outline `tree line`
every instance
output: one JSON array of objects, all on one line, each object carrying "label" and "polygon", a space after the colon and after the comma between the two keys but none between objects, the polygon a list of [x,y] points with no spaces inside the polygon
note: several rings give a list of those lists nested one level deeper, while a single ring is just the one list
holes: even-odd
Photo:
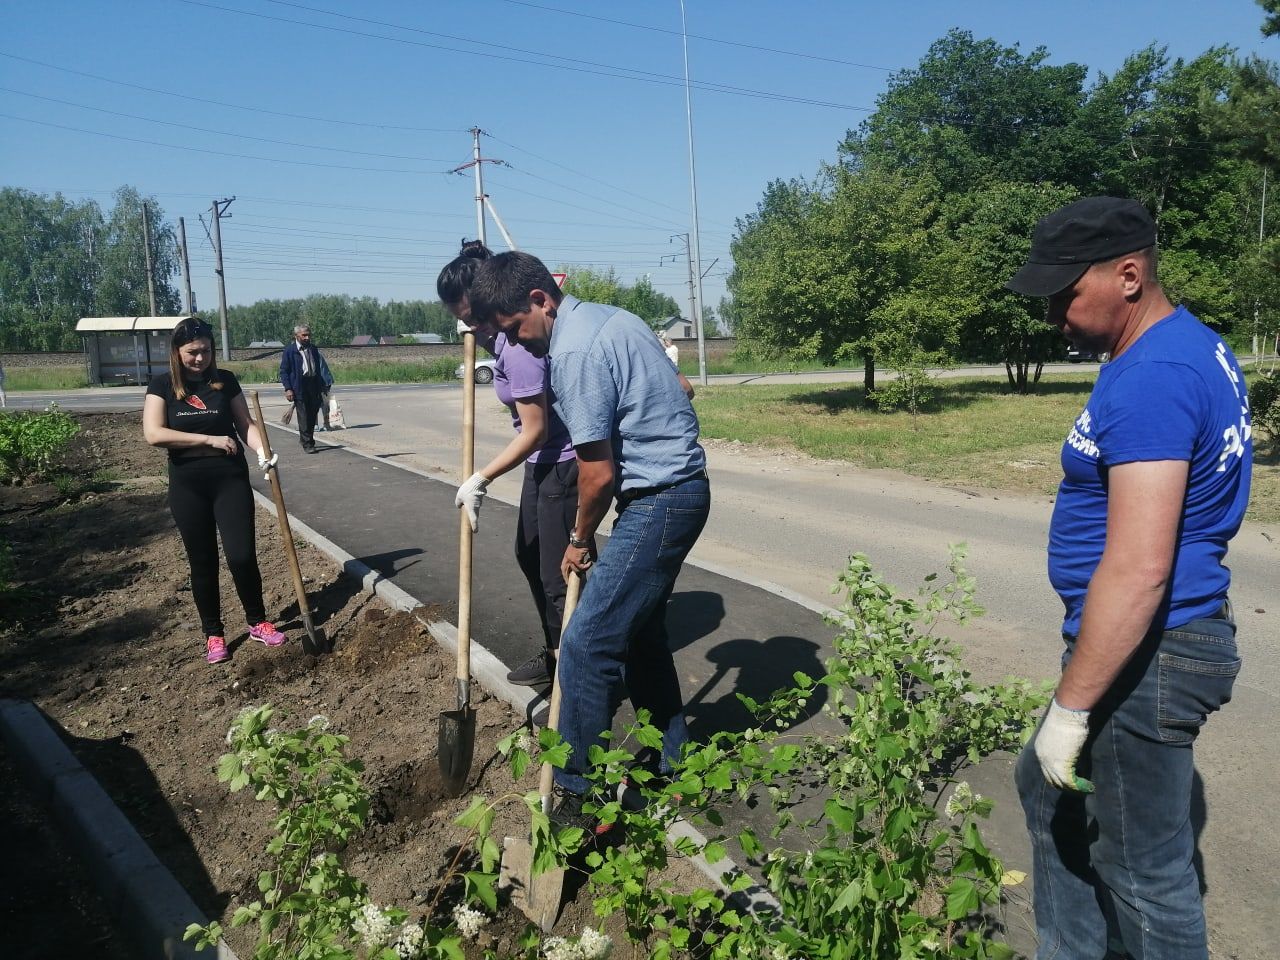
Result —
[{"label": "tree line", "polygon": [[[121,187],[114,195],[114,202],[108,213],[95,201],[70,202],[60,194],[46,196],[15,188],[0,189],[0,349],[25,351],[70,350],[80,347],[74,324],[83,316],[141,316],[150,313],[143,234],[143,197],[131,187]],[[147,199],[157,310],[162,315],[177,315],[182,301],[169,279],[179,272],[177,244],[172,225],[165,222],[159,204]]]},{"label": "tree line", "polygon": [[1013,388],[1025,392],[1037,380],[1042,363],[1065,350],[1060,334],[1043,322],[1045,304],[1004,291],[1003,284],[1024,261],[1036,219],[1079,196],[1110,194],[1138,198],[1154,213],[1159,230],[1161,280],[1172,296],[1218,330],[1247,346],[1280,332],[1280,210],[1263,222],[1264,177],[1272,189],[1280,148],[1280,76],[1274,63],[1256,58],[1240,61],[1228,47],[1213,48],[1192,60],[1172,59],[1154,44],[1131,54],[1117,71],[1087,84],[1088,68],[1081,64],[1052,65],[1043,46],[1028,53],[955,29],[934,43],[917,66],[894,74],[869,118],[848,134],[814,177],[772,181],[754,212],[738,221],[732,248],[735,266],[729,280],[738,335],[772,348],[830,362],[863,362],[868,395],[874,395],[874,364],[897,368],[910,384],[926,364],[965,361],[1004,362]]},{"label": "tree line", "polygon": [[[174,280],[180,274],[179,247],[175,231],[158,202],[127,186],[117,189],[109,212],[94,201],[71,201],[58,194],[47,196],[12,187],[0,190],[0,351],[76,350],[81,344],[74,325],[85,316],[142,316],[150,314],[142,215],[145,203],[151,223],[150,249],[158,315],[178,316],[183,304]],[[272,341],[288,342],[295,324],[308,324],[319,344],[347,344],[360,334],[380,338],[415,333],[436,333],[448,342],[456,339],[456,321],[440,302],[420,300],[382,302],[371,296],[313,294],[305,297],[264,300],[228,308],[228,331],[233,347]],[[675,299],[654,289],[647,276],[630,285],[620,280],[615,271],[568,265],[559,268],[568,275],[566,291],[588,300],[616,305],[639,315],[657,329],[666,318],[682,313]],[[708,334],[715,333],[715,315],[707,311]]]}]

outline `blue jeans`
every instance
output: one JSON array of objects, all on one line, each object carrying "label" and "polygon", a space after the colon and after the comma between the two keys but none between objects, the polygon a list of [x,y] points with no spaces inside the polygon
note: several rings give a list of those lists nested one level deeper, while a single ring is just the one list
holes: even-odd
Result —
[{"label": "blue jeans", "polygon": [[592,745],[606,746],[603,734],[608,733],[624,693],[629,693],[633,707],[650,711],[652,724],[663,732],[662,770],[668,770],[688,739],[681,692],[665,624],[666,607],[682,564],[706,524],[710,505],[709,483],[704,475],[622,504],[609,539],[587,580],[578,606],[562,636],[559,671],[562,694],[559,730],[572,750],[566,769],[554,771],[557,784],[579,795],[587,792],[589,786],[583,775],[589,768],[588,753]]},{"label": "blue jeans", "polygon": [[[1132,960],[1208,960],[1206,930],[1198,876],[1194,868],[1195,838],[1190,812],[1194,768],[1192,745],[1207,716],[1228,702],[1241,664],[1236,647],[1234,622],[1224,619],[1198,619],[1180,627],[1150,634],[1090,717],[1090,735],[1076,769],[1096,786],[1089,795],[1052,788],[1044,779],[1031,740],[1018,759],[1015,776],[1033,846],[1035,915],[1039,944],[1036,960],[1101,960],[1108,951],[1108,922]],[[1074,638],[1068,637],[1064,668],[1074,650]]]}]

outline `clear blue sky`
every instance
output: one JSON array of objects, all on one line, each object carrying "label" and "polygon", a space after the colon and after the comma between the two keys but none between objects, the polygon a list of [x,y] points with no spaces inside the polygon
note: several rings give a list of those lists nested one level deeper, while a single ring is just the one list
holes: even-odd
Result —
[{"label": "clear blue sky", "polygon": [[[206,312],[217,307],[212,258],[199,218],[214,198],[238,197],[222,230],[230,303],[331,291],[391,299],[433,298],[437,271],[476,230],[472,181],[446,172],[470,159],[470,126],[486,130],[483,153],[510,166],[486,165],[486,189],[519,246],[555,263],[613,266],[626,281],[648,273],[655,286],[686,303],[684,248],[669,236],[691,229],[679,0],[639,3],[569,0],[440,2],[307,0],[5,0],[0,28],[0,184],[110,203],[110,191],[126,183],[158,198],[168,218],[186,217],[198,305]],[[752,211],[769,180],[811,174],[874,104],[892,70],[914,66],[931,43],[954,26],[1028,50],[1043,44],[1055,63],[1078,62],[1111,73],[1131,51],[1153,41],[1190,58],[1218,43],[1276,58],[1280,42],[1260,37],[1261,9],[1251,0],[1143,0],[1139,2],[821,2],[795,3],[687,0],[690,67],[694,81],[755,91],[747,95],[695,88],[693,102],[706,303],[714,308],[723,293],[734,219]],[[502,238],[490,223],[489,244],[502,249]]]}]

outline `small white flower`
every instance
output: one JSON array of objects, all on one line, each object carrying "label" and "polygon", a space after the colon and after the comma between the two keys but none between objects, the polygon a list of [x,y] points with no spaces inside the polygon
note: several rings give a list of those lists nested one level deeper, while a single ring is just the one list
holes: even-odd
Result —
[{"label": "small white flower", "polygon": [[952,819],[959,813],[965,810],[974,799],[974,795],[970,786],[966,781],[961,781],[954,789],[944,808],[945,814]]},{"label": "small white flower", "polygon": [[931,952],[938,952],[941,946],[938,940],[929,936],[919,941],[919,946]]},{"label": "small white flower", "polygon": [[779,945],[773,948],[770,955],[771,960],[789,960],[790,954],[784,946]]},{"label": "small white flower", "polygon": [[365,946],[371,948],[378,948],[387,943],[391,936],[392,926],[390,919],[375,905],[370,903],[363,907],[352,925],[354,930],[361,938]]},{"label": "small white flower", "polygon": [[490,919],[487,915],[464,904],[460,904],[453,909],[453,917],[459,933],[465,939],[475,939],[481,929],[489,923]]},{"label": "small white flower", "polygon": [[308,728],[322,731],[328,729],[330,725],[330,720],[326,715],[318,714],[311,717],[307,723]]},{"label": "small white flower", "polygon": [[405,925],[392,946],[398,957],[404,960],[411,960],[420,953],[425,937],[422,927],[415,923]]},{"label": "small white flower", "polygon": [[545,960],[582,960],[582,956],[577,944],[562,937],[550,937],[541,944]]},{"label": "small white flower", "polygon": [[611,938],[596,929],[588,927],[583,929],[578,941],[579,952],[583,960],[604,960],[610,955],[613,945]]},{"label": "small white flower", "polygon": [[532,752],[534,745],[529,730],[522,728],[515,733],[511,742],[512,750],[520,750],[526,753]]}]

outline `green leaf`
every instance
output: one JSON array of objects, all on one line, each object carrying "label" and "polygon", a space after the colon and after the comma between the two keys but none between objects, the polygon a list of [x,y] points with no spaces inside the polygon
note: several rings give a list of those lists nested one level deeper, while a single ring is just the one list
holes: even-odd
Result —
[{"label": "green leaf", "polygon": [[464,891],[466,896],[482,904],[492,913],[497,913],[497,894],[496,890],[497,876],[490,873],[467,872],[463,874],[464,884]]},{"label": "green leaf", "polygon": [[962,920],[979,908],[980,902],[980,897],[974,882],[964,877],[955,879],[946,889],[946,913],[949,920]]},{"label": "green leaf", "polygon": [[724,859],[727,854],[725,846],[721,842],[712,841],[703,848],[702,854],[707,863],[714,864]]},{"label": "green leaf", "polygon": [[859,881],[853,879],[841,892],[831,906],[831,912],[836,912],[848,910],[862,898],[862,887]]},{"label": "green leaf", "polygon": [[856,822],[852,810],[836,798],[830,798],[824,806],[824,811],[827,818],[838,831],[847,832],[853,830]]}]

